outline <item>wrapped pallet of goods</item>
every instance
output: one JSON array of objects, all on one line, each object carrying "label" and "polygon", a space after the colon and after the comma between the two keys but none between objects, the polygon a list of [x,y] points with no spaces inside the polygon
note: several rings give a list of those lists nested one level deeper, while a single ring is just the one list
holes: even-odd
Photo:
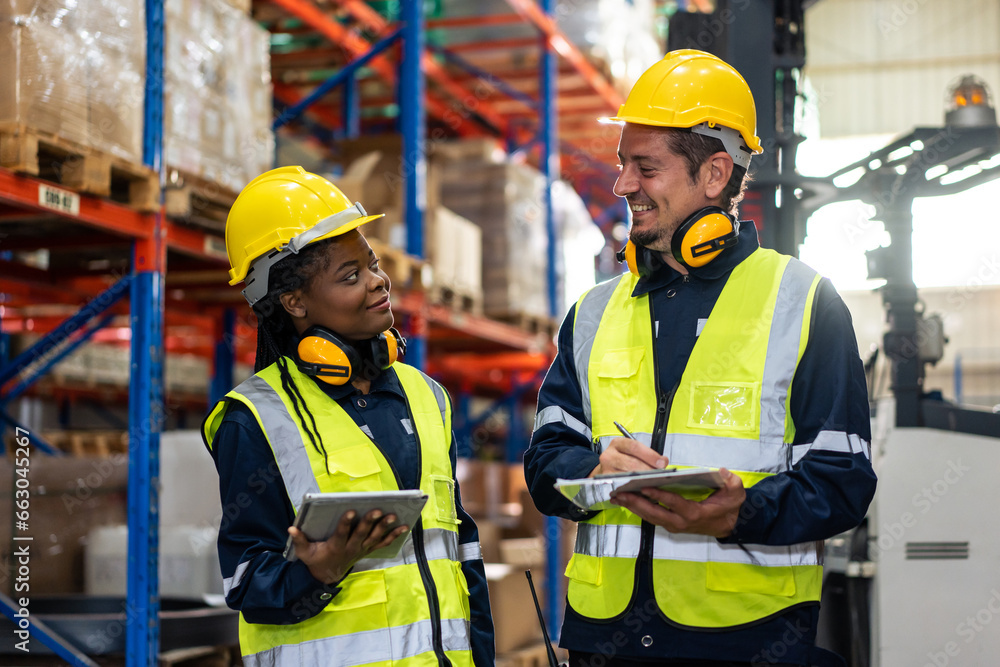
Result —
[{"label": "wrapped pallet of goods", "polygon": [[496,163],[474,159],[455,161],[438,160],[435,164],[440,180],[440,200],[442,205],[476,224],[481,229],[482,247],[490,249],[482,257],[483,310],[486,315],[498,319],[519,322],[527,319],[548,317],[548,301],[546,291],[547,242],[544,205],[545,179],[539,171],[531,166],[507,161]]},{"label": "wrapped pallet of goods", "polygon": [[274,136],[271,129],[272,97],[270,71],[269,34],[242,11],[223,0],[167,0],[165,7],[164,157],[169,173],[167,197],[168,216],[220,230],[224,227],[225,214],[238,192],[253,178],[271,167],[274,153]]},{"label": "wrapped pallet of goods", "polygon": [[122,200],[143,209],[154,205],[157,185],[155,174],[142,166],[145,77],[145,0],[96,0],[84,3],[67,0],[0,0],[0,129],[0,165],[93,194],[111,196],[113,187],[136,188]]}]

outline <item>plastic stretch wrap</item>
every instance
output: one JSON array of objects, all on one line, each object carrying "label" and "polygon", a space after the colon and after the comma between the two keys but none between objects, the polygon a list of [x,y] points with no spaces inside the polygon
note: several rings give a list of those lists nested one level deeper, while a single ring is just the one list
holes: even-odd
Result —
[{"label": "plastic stretch wrap", "polygon": [[545,179],[542,174],[530,166],[506,162],[497,164],[471,160],[444,163],[441,167],[441,204],[478,225],[482,231],[482,280],[484,311],[487,315],[502,316],[521,314],[545,317],[549,315],[546,280],[547,244],[544,202]]},{"label": "plastic stretch wrap", "polygon": [[142,133],[145,75],[145,0],[0,0],[0,105],[0,123],[27,125],[34,130],[140,163],[142,159]]},{"label": "plastic stretch wrap", "polygon": [[272,103],[268,33],[240,11],[220,0],[166,0],[165,48],[164,151],[167,165],[210,180],[237,192],[254,177],[272,167],[274,138],[271,128]]}]

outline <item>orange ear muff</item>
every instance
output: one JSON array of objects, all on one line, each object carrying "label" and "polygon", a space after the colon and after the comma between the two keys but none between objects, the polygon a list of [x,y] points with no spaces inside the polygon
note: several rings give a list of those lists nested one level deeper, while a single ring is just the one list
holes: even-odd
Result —
[{"label": "orange ear muff", "polygon": [[638,246],[629,238],[625,247],[620,250],[616,253],[616,258],[619,263],[625,262],[630,272],[639,277],[644,277],[650,275],[664,264],[658,253],[642,246]]},{"label": "orange ear muff", "polygon": [[619,263],[625,262],[630,272],[636,276],[640,275],[637,257],[637,246],[629,239],[625,247],[616,253],[616,257]]},{"label": "orange ear muff", "polygon": [[737,245],[739,236],[739,224],[730,214],[720,207],[710,206],[695,212],[684,221],[673,234],[671,242],[671,250],[675,259],[684,266],[696,268],[706,265],[714,259],[726,248]]},{"label": "orange ear muff", "polygon": [[333,385],[343,385],[348,383],[354,378],[361,366],[361,360],[356,350],[327,329],[314,325],[304,332],[297,347],[297,365],[302,372]]},{"label": "orange ear muff", "polygon": [[395,328],[391,328],[372,340],[372,356],[376,364],[382,369],[386,369],[398,360],[398,357],[406,352],[406,341]]}]

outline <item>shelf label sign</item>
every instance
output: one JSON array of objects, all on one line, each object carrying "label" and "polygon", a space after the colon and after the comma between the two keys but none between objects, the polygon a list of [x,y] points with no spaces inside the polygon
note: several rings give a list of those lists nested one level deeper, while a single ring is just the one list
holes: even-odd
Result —
[{"label": "shelf label sign", "polygon": [[80,196],[73,192],[52,187],[44,184],[39,184],[39,205],[59,212],[71,215],[78,216],[80,211]]}]

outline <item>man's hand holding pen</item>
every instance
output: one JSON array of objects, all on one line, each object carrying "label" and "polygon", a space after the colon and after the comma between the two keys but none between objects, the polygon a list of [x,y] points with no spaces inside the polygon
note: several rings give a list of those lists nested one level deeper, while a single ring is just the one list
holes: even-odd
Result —
[{"label": "man's hand holding pen", "polygon": [[636,440],[626,428],[615,422],[617,428],[622,432],[625,437],[615,438],[610,442],[606,450],[601,454],[599,464],[587,477],[641,470],[664,469],[669,464],[669,460],[649,447]]}]

